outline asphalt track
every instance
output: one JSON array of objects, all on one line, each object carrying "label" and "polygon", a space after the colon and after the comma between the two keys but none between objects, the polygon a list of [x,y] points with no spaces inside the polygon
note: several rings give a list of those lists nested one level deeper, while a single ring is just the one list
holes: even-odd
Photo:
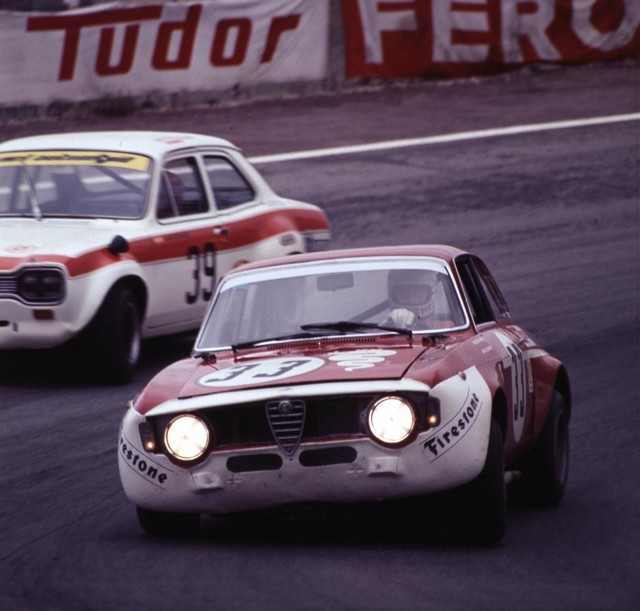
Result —
[{"label": "asphalt track", "polygon": [[[295,522],[264,518],[239,529],[226,522],[207,522],[199,540],[155,541],[142,533],[119,485],[116,464],[117,429],[125,403],[159,368],[189,351],[189,337],[146,342],[143,366],[132,385],[114,388],[93,386],[54,354],[0,360],[0,607],[7,609],[541,609],[637,609],[640,605],[640,379],[640,121],[633,120],[342,154],[259,164],[279,193],[323,205],[333,221],[335,247],[423,242],[451,243],[478,252],[491,267],[510,304],[514,319],[537,335],[544,345],[567,363],[574,391],[570,480],[564,504],[557,511],[511,506],[507,535],[501,545],[488,549],[444,545],[415,537],[417,532],[438,528],[425,517],[386,516]],[[490,129],[638,113],[639,64],[623,61],[605,66],[523,72],[484,79],[365,88],[309,99],[294,99],[110,119],[80,118],[0,126],[2,139],[20,134],[116,127],[205,131],[231,139],[253,157],[460,133]]]}]

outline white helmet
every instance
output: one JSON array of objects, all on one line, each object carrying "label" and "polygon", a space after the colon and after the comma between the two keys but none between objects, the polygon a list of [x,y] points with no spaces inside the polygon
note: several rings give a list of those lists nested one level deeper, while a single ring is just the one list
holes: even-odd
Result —
[{"label": "white helmet", "polygon": [[389,271],[388,282],[388,293],[391,304],[395,307],[408,309],[416,315],[418,319],[431,317],[435,310],[435,302],[433,298],[437,283],[437,272],[429,270],[411,269],[399,269]]}]

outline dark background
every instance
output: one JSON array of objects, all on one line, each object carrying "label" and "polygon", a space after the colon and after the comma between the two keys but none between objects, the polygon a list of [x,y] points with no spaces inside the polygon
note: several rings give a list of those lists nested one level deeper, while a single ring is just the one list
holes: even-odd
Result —
[{"label": "dark background", "polygon": [[[335,247],[431,242],[450,243],[476,252],[488,263],[509,301],[515,321],[532,331],[546,348],[566,362],[574,390],[571,473],[565,502],[557,511],[510,506],[507,537],[497,548],[471,548],[418,541],[414,534],[433,526],[425,515],[395,528],[395,517],[292,522],[266,518],[238,530],[225,521],[208,521],[199,539],[158,541],[143,534],[119,483],[116,458],[117,429],[126,403],[161,367],[190,352],[192,337],[146,341],[142,366],[133,384],[119,387],[94,386],[56,353],[0,357],[0,606],[9,609],[399,609],[541,609],[637,609],[640,603],[640,443],[640,316],[640,132],[636,121],[269,164],[258,166],[280,194],[320,204],[332,218]],[[62,119],[0,125],[0,140],[20,135],[95,129],[160,129],[204,132],[233,140],[249,157],[318,148],[640,111],[638,63],[627,61],[598,66],[521,71],[484,79],[354,87],[311,98],[294,98],[112,117],[67,116]]]}]

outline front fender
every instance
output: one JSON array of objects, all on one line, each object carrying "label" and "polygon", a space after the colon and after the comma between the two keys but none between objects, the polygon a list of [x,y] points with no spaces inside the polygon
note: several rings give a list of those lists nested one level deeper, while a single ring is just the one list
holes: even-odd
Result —
[{"label": "front fender", "polygon": [[492,398],[490,388],[476,367],[471,367],[439,383],[431,390],[430,395],[440,400],[441,424],[422,442],[425,454],[431,462],[450,460],[455,454],[457,463],[465,466],[456,475],[457,483],[462,484],[476,477],[481,472],[485,462],[488,449],[492,412]]},{"label": "front fender", "polygon": [[86,274],[68,279],[67,297],[64,303],[59,306],[56,315],[59,320],[64,321],[72,332],[76,333],[85,328],[95,316],[107,295],[114,285],[124,278],[135,277],[146,286],[140,265],[134,261],[128,260],[122,260],[115,263],[105,266]]}]

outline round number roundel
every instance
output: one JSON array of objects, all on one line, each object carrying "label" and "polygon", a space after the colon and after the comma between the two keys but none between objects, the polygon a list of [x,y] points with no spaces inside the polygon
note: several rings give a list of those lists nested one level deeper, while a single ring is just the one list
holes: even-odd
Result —
[{"label": "round number roundel", "polygon": [[226,387],[261,384],[306,374],[323,366],[325,362],[321,359],[309,357],[277,358],[233,365],[233,366],[206,375],[199,380],[200,384],[207,387]]}]

